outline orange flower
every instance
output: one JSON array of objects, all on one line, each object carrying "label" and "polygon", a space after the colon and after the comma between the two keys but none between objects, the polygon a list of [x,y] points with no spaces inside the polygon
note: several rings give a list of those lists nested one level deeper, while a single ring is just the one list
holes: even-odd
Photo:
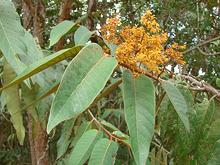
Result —
[{"label": "orange flower", "polygon": [[141,26],[133,26],[127,25],[129,26],[120,27],[120,20],[117,18],[112,18],[108,19],[106,24],[102,27],[101,32],[103,38],[109,42],[116,44],[118,47],[116,50],[116,57],[120,64],[128,66],[132,71],[136,70],[145,71],[150,71],[156,74],[159,74],[162,66],[164,65],[170,60],[177,62],[179,64],[184,64],[181,53],[179,50],[184,48],[184,46],[180,46],[176,43],[172,44],[169,48],[165,50],[164,47],[167,41],[168,37],[167,33],[164,33],[161,29],[154,15],[148,10],[141,18],[140,23],[141,21]]}]

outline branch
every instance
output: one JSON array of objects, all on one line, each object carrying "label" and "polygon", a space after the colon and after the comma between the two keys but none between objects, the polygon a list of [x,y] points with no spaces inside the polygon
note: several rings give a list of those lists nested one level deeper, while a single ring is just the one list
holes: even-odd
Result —
[{"label": "branch", "polygon": [[220,39],[220,36],[213,38],[200,43],[187,50],[182,53],[185,54],[193,50],[198,48],[199,47],[209,43],[213,41],[218,40]]},{"label": "branch", "polygon": [[31,1],[33,0],[23,0],[23,4],[24,2],[27,6],[29,10],[32,17],[34,17],[35,13],[34,9],[35,7],[33,2]]},{"label": "branch", "polygon": [[[153,74],[143,70],[137,68],[133,68],[133,71],[140,74],[143,74],[157,81],[158,81],[162,80],[158,77],[154,75]],[[129,66],[130,65],[124,64],[126,63],[121,63],[119,62],[120,65],[127,69],[131,70]]]},{"label": "branch", "polygon": [[94,26],[95,26],[93,18],[92,14],[93,16],[93,12],[95,12],[97,7],[97,3],[96,0],[88,0],[87,4],[88,2],[88,6],[87,11],[88,17],[86,23],[89,30],[94,30]]},{"label": "branch", "polygon": [[[62,2],[60,8],[59,14],[58,23],[62,22],[62,21],[70,19],[71,15],[70,16],[71,9],[72,11],[73,0],[62,0]],[[57,51],[63,48],[63,46],[65,43],[65,39],[62,37],[56,45],[55,43],[54,50]]]},{"label": "branch", "polygon": [[59,23],[65,20],[70,19],[71,15],[70,16],[71,9],[72,11],[73,0],[63,0],[60,8],[59,16],[58,21]]},{"label": "branch", "polygon": [[128,147],[129,149],[131,147],[130,144],[126,143],[123,139],[121,139],[118,137],[114,135],[102,126],[102,124],[97,120],[89,109],[87,110],[89,114],[92,118],[92,122],[93,120],[97,126],[101,128],[104,132],[104,133],[111,139],[109,140],[116,139],[114,140],[122,143]]},{"label": "branch", "polygon": [[26,30],[31,29],[32,23],[33,22],[32,19],[34,16],[34,12],[35,14],[34,7],[35,9],[33,2],[30,0],[23,0],[22,3],[23,15],[22,20],[23,18],[23,25]]},{"label": "branch", "polygon": [[203,82],[205,83],[199,81],[192,77],[188,75],[181,75],[181,77],[189,81],[193,84],[201,88],[198,88],[207,92],[211,93],[216,96],[219,101],[220,99],[220,91],[216,89],[207,83]]},{"label": "branch", "polygon": [[44,42],[45,42],[44,39],[44,30],[45,24],[46,10],[44,0],[38,0],[37,2],[36,0],[35,7],[35,13],[33,19],[33,34],[38,40],[40,45],[43,46]]},{"label": "branch", "polygon": [[201,54],[208,56],[213,56],[220,55],[220,52],[208,53],[202,50],[201,48],[197,47],[197,48]]}]

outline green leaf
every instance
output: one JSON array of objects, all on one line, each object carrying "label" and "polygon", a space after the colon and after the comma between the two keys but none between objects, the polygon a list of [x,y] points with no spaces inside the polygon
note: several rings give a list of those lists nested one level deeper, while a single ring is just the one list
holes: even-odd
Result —
[{"label": "green leaf", "polygon": [[71,21],[66,20],[53,27],[52,31],[51,29],[50,38],[50,45],[49,47],[53,46],[54,44],[58,42],[61,38],[62,37],[67,34],[71,32],[72,32],[72,30],[77,24]]},{"label": "green leaf", "polygon": [[145,165],[148,157],[151,141],[154,133],[155,113],[155,91],[154,86],[151,80],[147,77],[143,75],[135,79],[130,72],[126,70],[123,73],[123,93],[125,117],[126,123],[127,123],[131,141],[131,147],[134,157],[135,161],[137,165]]},{"label": "green leaf", "polygon": [[129,137],[129,136],[123,133],[119,130],[120,131],[116,131],[112,132],[112,134],[117,136],[118,137],[123,139],[127,139],[128,141]]},{"label": "green leaf", "polygon": [[190,131],[190,126],[189,121],[187,116],[188,108],[187,104],[183,96],[179,90],[172,83],[167,81],[163,81],[162,84],[162,86],[166,92],[177,113],[184,125],[187,131]]},{"label": "green leaf", "polygon": [[36,96],[35,100],[31,102],[31,103],[27,105],[23,108],[21,109],[24,110],[35,104],[43,99],[56,92],[59,86],[59,83],[55,83],[53,84],[48,88],[44,91],[38,95]]},{"label": "green leaf", "polygon": [[30,65],[21,73],[12,81],[10,82],[2,88],[0,90],[2,90],[19,83],[35,74],[36,74],[61,61],[69,57],[73,57],[81,50],[82,46],[77,46],[70,49],[67,49],[59,51],[49,56],[44,57],[46,58],[41,59],[38,61]]},{"label": "green leaf", "polygon": [[82,45],[88,42],[89,39],[92,35],[93,34],[95,33],[88,30],[90,29],[88,29],[84,26],[80,26],[76,31],[74,35],[75,46],[76,45]]},{"label": "green leaf", "polygon": [[28,65],[44,57],[40,47],[36,42],[32,35],[23,28],[20,22],[20,17],[16,12],[16,10],[13,5],[11,1],[6,0],[2,0],[4,1],[1,1],[0,10],[0,34],[1,38],[0,43],[0,49],[8,62],[12,67],[16,73],[20,73],[21,72],[26,68],[26,65]]},{"label": "green leaf", "polygon": [[216,143],[214,152],[213,153],[210,160],[209,160],[207,165],[219,165],[220,163],[220,141],[219,139]]},{"label": "green leaf", "polygon": [[65,154],[71,142],[71,133],[72,135],[74,125],[75,119],[71,119],[66,121],[65,121],[61,130],[61,135],[57,143],[57,159],[58,159]]},{"label": "green leaf", "polygon": [[115,161],[115,159],[117,152],[118,148],[118,144],[105,138],[100,140],[99,140],[96,144],[93,150],[88,164],[91,165],[113,165]]},{"label": "green leaf", "polygon": [[220,89],[220,78],[216,78],[216,83],[217,87],[219,87]]},{"label": "green leaf", "polygon": [[[25,129],[23,125],[23,118],[21,109],[20,104],[21,106],[21,102],[19,94],[19,86],[17,85],[7,89],[2,92],[2,97],[4,97],[5,102],[7,106],[7,111],[10,113],[11,117],[10,119],[14,127],[20,144],[23,145],[24,140],[25,136]],[[6,83],[15,77],[15,74],[9,63],[5,62],[4,66],[4,70],[3,74],[4,82]]]},{"label": "green leaf", "polygon": [[[23,99],[24,105],[30,105],[30,103],[32,103],[35,98],[36,94],[36,88],[37,90],[36,86],[32,85],[30,89],[25,83],[22,83],[21,85],[21,89],[22,93],[21,94],[21,98]],[[29,106],[26,110],[34,120],[32,121],[37,122],[39,122],[39,114],[37,112],[37,108],[34,106]]]},{"label": "green leaf", "polygon": [[91,129],[91,125],[92,121],[88,122],[87,120],[83,120],[83,121],[80,125],[80,127],[79,125],[76,129],[75,127],[76,131],[75,135],[72,141],[70,146],[71,148],[74,147],[80,138],[87,130]]},{"label": "green leaf", "polygon": [[[43,58],[43,53],[40,47],[36,42],[36,41],[32,35],[23,28],[20,22],[20,17],[16,12],[16,10],[11,1],[3,0],[2,2],[1,0],[0,11],[0,34],[1,38],[0,43],[0,50],[3,54],[6,59],[6,60],[11,66],[17,74],[19,74],[25,70],[29,65]],[[41,73],[32,77],[32,79],[31,79],[34,85],[36,83],[42,87],[44,87],[47,83],[46,79],[43,78],[43,73]],[[26,84],[30,87],[29,81],[25,81]]]},{"label": "green leaf", "polygon": [[17,73],[22,71],[25,67],[25,66],[20,60],[18,55],[25,55],[26,53],[25,51],[26,47],[24,43],[22,42],[24,38],[25,32],[20,23],[20,19],[11,1],[5,0],[1,0],[0,11],[0,37],[1,35],[0,44],[0,49],[5,57],[7,61],[13,68]]},{"label": "green leaf", "polygon": [[107,87],[98,95],[94,101],[91,106],[95,104],[102,98],[106,96],[116,89],[121,83],[122,81],[122,79],[119,79],[119,80],[113,83]]},{"label": "green leaf", "polygon": [[101,118],[103,118],[103,119],[107,117],[111,114],[112,114],[119,119],[121,118],[124,119],[124,110],[122,109],[103,109],[104,112]]},{"label": "green leaf", "polygon": [[67,165],[83,165],[89,157],[91,153],[93,148],[100,137],[100,135],[97,130],[93,129],[94,130],[90,130],[86,132],[85,132],[76,144],[76,145],[71,153],[68,162],[67,160]]},{"label": "green leaf", "polygon": [[100,123],[106,127],[114,131],[118,131],[120,129],[117,128],[112,124],[104,120],[103,121],[102,119]]},{"label": "green leaf", "polygon": [[212,123],[210,126],[208,134],[208,138],[210,143],[213,142],[218,141],[216,140],[220,139],[220,128],[219,130],[220,126],[220,119],[218,119],[213,122]]},{"label": "green leaf", "polygon": [[88,108],[90,104],[94,101],[96,97],[101,91],[104,87],[107,81],[111,75],[114,69],[117,65],[116,59],[112,57],[107,57],[103,55],[102,49],[99,45],[95,44],[90,44],[83,48],[76,57],[71,61],[66,70],[63,76],[61,83],[54,100],[53,101],[50,114],[47,129],[48,134],[55,126],[61,122],[70,118],[78,116],[81,113]]},{"label": "green leaf", "polygon": [[[209,100],[205,98],[204,98],[202,102],[200,103],[199,104],[201,107],[197,106],[199,109],[197,109],[197,111],[202,110],[203,112],[203,125],[211,125],[215,120],[215,115],[216,109],[215,104],[214,97]],[[198,105],[198,103],[196,104],[197,105]]]}]

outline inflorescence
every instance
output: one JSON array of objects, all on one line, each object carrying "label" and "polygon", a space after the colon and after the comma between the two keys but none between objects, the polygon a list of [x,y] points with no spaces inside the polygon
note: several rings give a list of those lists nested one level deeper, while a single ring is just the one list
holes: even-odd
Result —
[{"label": "inflorescence", "polygon": [[142,70],[151,72],[155,74],[159,74],[165,65],[172,61],[182,65],[184,62],[180,50],[185,48],[185,46],[181,46],[176,43],[171,44],[165,48],[165,45],[167,45],[168,33],[162,31],[155,17],[149,9],[141,18],[139,27],[138,25],[130,26],[132,25],[121,26],[120,19],[116,17],[108,19],[105,25],[102,27],[101,32],[102,35],[105,40],[118,46],[116,50],[116,57],[118,61],[122,66],[126,65],[131,70],[135,73],[135,70]]}]

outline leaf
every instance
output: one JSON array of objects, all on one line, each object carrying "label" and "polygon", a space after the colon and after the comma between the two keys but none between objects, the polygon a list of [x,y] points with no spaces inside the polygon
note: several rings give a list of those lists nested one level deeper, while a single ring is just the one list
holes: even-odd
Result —
[{"label": "leaf", "polygon": [[168,96],[176,111],[178,115],[183,123],[185,127],[188,132],[190,131],[190,126],[189,121],[187,116],[188,108],[187,104],[183,96],[179,90],[170,82],[166,81],[163,81],[162,84],[163,89],[165,90]]},{"label": "leaf", "polygon": [[26,67],[28,65],[44,57],[40,47],[36,42],[32,35],[23,28],[20,22],[20,17],[16,12],[16,10],[11,1],[3,0],[2,2],[1,0],[0,11],[0,33],[1,37],[0,44],[0,49],[3,53],[6,59],[10,64],[16,73],[19,73],[23,71]]},{"label": "leaf", "polygon": [[[21,108],[20,106],[21,102],[19,94],[19,89],[18,85],[17,85],[7,89],[2,92],[2,95],[6,101],[7,109],[8,112],[10,113],[11,117],[10,119],[16,131],[16,134],[20,144],[23,145],[24,140],[25,136],[25,129],[23,123],[23,118]],[[5,62],[4,66],[4,70],[3,74],[4,82],[6,83],[15,77],[15,74],[9,63]]]},{"label": "leaf", "polygon": [[49,56],[44,57],[46,58],[41,59],[38,61],[30,65],[20,74],[12,81],[6,85],[1,88],[0,91],[14,85],[19,83],[35,74],[36,74],[57,63],[69,57],[73,57],[81,50],[82,46],[78,46],[70,49],[67,49],[59,51]]},{"label": "leaf", "polygon": [[104,42],[110,50],[110,54],[113,56],[115,56],[116,48],[117,50],[118,46],[112,43],[110,43],[106,40],[103,38],[102,38]]},{"label": "leaf", "polygon": [[188,107],[188,111],[191,111],[193,108],[194,103],[194,99],[191,92],[188,88],[188,87],[181,85],[179,85],[178,83],[177,88],[184,98],[186,102]]},{"label": "leaf", "polygon": [[96,144],[93,150],[88,164],[91,165],[113,165],[115,161],[116,154],[118,149],[118,144],[105,138],[99,140]]},{"label": "leaf", "polygon": [[[0,11],[0,34],[1,38],[0,43],[0,50],[3,54],[7,61],[12,67],[17,74],[19,74],[31,64],[43,58],[43,53],[40,47],[36,42],[33,36],[23,28],[20,22],[20,17],[16,12],[16,10],[11,1],[3,0],[2,2],[1,0]],[[43,88],[47,82],[47,80],[43,78],[43,73],[41,73],[31,78],[33,84],[37,83],[39,85]],[[30,88],[30,85],[29,80],[28,80],[24,82],[27,84]]]},{"label": "leaf", "polygon": [[46,97],[56,92],[59,86],[59,83],[54,83],[52,86],[41,93],[37,96],[36,95],[36,99],[34,101],[27,105],[23,108],[21,109],[24,110],[35,104]]},{"label": "leaf", "polygon": [[114,131],[118,131],[120,129],[117,128],[112,124],[104,120],[103,121],[102,119],[100,123],[106,127]]},{"label": "leaf", "polygon": [[103,52],[101,47],[96,44],[90,44],[83,48],[79,53],[76,58],[73,59],[68,66],[64,74],[59,88],[54,100],[53,101],[47,127],[48,134],[55,126],[61,122],[70,118],[78,116],[81,113],[94,101],[97,95],[101,92],[112,73],[117,64],[116,58],[103,56]]},{"label": "leaf", "polygon": [[100,135],[98,131],[94,129],[92,130],[90,130],[84,133],[76,144],[76,145],[71,153],[68,162],[67,160],[67,165],[83,165],[89,157],[91,153],[93,148],[100,137]]},{"label": "leaf", "polygon": [[25,31],[25,33],[23,41],[25,43],[26,51],[26,55],[24,56],[19,55],[21,56],[19,56],[22,62],[23,62],[27,65],[29,65],[35,62],[44,57],[44,55],[42,51],[40,46],[36,43],[36,40],[29,32]]},{"label": "leaf", "polygon": [[103,119],[107,117],[111,114],[112,114],[120,120],[120,118],[124,119],[124,110],[122,109],[103,109],[104,112],[101,118],[103,118]]},{"label": "leaf", "polygon": [[220,78],[216,78],[216,83],[217,87],[219,87],[220,89]]},{"label": "leaf", "polygon": [[220,155],[219,157],[220,153],[220,141],[219,139],[216,143],[214,152],[213,152],[210,160],[209,160],[207,165],[219,165],[220,163]]},{"label": "leaf", "polygon": [[[214,102],[214,98],[213,96],[210,100],[204,99],[202,103],[205,102],[204,106],[203,104],[203,109],[205,110],[204,117],[204,124],[209,125],[215,120],[216,116],[215,115],[216,109],[215,100]],[[217,118],[218,120],[218,117]]]},{"label": "leaf", "polygon": [[90,31],[89,30],[89,29],[84,26],[80,26],[76,31],[74,35],[75,46],[76,45],[82,45],[88,42],[89,38],[95,33]]},{"label": "leaf", "polygon": [[82,120],[84,121],[80,124],[81,125],[77,127],[75,135],[71,143],[70,147],[73,148],[76,144],[80,138],[87,130],[91,129],[91,125],[92,121],[88,122],[87,120]]},{"label": "leaf", "polygon": [[128,143],[130,146],[129,140],[130,140],[128,135],[125,134],[119,130],[117,131],[115,131],[111,133],[121,139],[124,139],[126,143]]},{"label": "leaf", "polygon": [[100,99],[106,96],[116,89],[121,84],[122,80],[123,79],[119,79],[119,80],[113,83],[107,87],[98,95],[94,101],[91,106],[96,104]]},{"label": "leaf", "polygon": [[155,113],[155,91],[154,86],[151,80],[147,77],[143,75],[135,79],[130,72],[127,70],[123,72],[123,91],[124,107],[125,119],[128,126],[131,142],[131,149],[134,156],[135,161],[137,165],[145,165],[148,157],[151,141],[154,133]]},{"label": "leaf", "polygon": [[75,119],[71,119],[66,121],[65,121],[61,130],[61,135],[58,141],[57,142],[57,159],[58,159],[65,154],[71,142],[71,135],[73,130]]},{"label": "leaf", "polygon": [[[24,105],[30,105],[30,103],[32,103],[35,98],[36,94],[36,86],[31,86],[31,88],[30,88],[24,83],[21,84],[21,89],[22,93],[21,94],[21,98],[23,99]],[[26,110],[34,120],[33,121],[37,122],[35,123],[40,122],[39,120],[40,118],[39,119],[39,114],[37,113],[37,109],[36,107],[32,105],[33,106],[29,106]]]},{"label": "leaf", "polygon": [[220,124],[220,119],[218,119],[213,122],[212,123],[210,126],[208,134],[208,138],[210,143],[213,143],[219,139],[220,139],[220,128],[219,130]]},{"label": "leaf", "polygon": [[20,19],[18,14],[16,12],[15,8],[12,3],[11,1],[5,0],[1,0],[0,11],[0,34],[1,38],[0,41],[0,49],[5,57],[7,61],[13,68],[17,73],[22,71],[25,67],[25,66],[20,60],[18,55],[26,55],[25,50],[26,48],[24,43],[22,42],[24,38],[25,32],[20,23]]},{"label": "leaf", "polygon": [[50,38],[50,45],[49,47],[53,46],[54,44],[58,42],[61,38],[62,37],[67,34],[71,32],[73,27],[77,25],[77,24],[71,21],[66,20],[53,27],[52,31],[51,29]]}]

